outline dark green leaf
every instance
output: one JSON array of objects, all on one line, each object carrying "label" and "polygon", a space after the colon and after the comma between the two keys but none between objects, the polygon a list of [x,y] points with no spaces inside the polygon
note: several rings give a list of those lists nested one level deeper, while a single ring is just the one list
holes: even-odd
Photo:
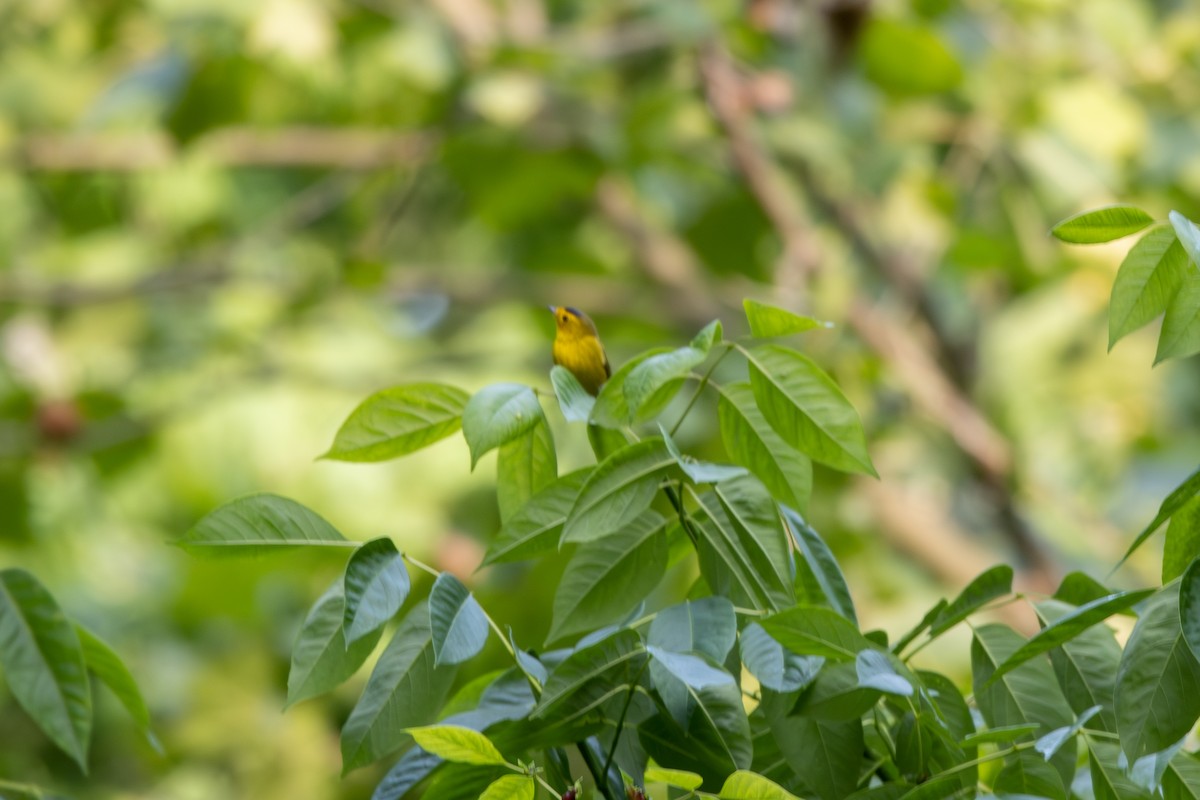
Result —
[{"label": "dark green leaf", "polygon": [[1036,733],[1042,726],[1038,723],[1024,723],[980,730],[961,739],[961,744],[965,747],[972,747],[987,743],[1007,743],[1022,739],[1027,739],[1029,734]]},{"label": "dark green leaf", "polygon": [[855,660],[856,672],[859,686],[902,697],[911,697],[914,691],[912,683],[897,673],[885,652],[867,649],[859,652]]},{"label": "dark green leaf", "polygon": [[153,748],[161,755],[163,751],[161,745],[151,729],[149,712],[136,681],[120,657],[102,640],[77,623],[75,629],[79,639],[87,668],[109,687],[138,726],[139,730]]},{"label": "dark green leaf", "polygon": [[1066,743],[1074,738],[1089,720],[1101,710],[1101,706],[1096,705],[1087,709],[1069,726],[1060,727],[1036,740],[1034,749],[1048,761],[1058,753]]},{"label": "dark green leaf", "polygon": [[638,735],[648,754],[661,766],[694,772],[703,776],[705,789],[715,791],[732,771],[749,768],[753,754],[748,721],[742,703],[740,689],[734,684],[724,683],[697,690],[690,690],[695,708],[686,730],[665,714],[653,715],[639,726]]},{"label": "dark green leaf", "polygon": [[471,397],[466,406],[462,418],[462,429],[471,453],[472,470],[484,454],[518,437],[536,425],[544,416],[535,394],[529,386],[511,383],[498,383],[484,388]]},{"label": "dark green leaf", "polygon": [[84,654],[76,631],[48,590],[30,572],[12,568],[0,571],[0,669],[13,696],[54,743],[74,760],[83,772],[87,773],[87,756],[92,720],[92,701]]},{"label": "dark green leaf", "polygon": [[554,441],[549,425],[543,415],[530,430],[501,446],[497,462],[497,497],[502,521],[507,521],[535,494],[557,479],[557,461]]},{"label": "dark green leaf", "polygon": [[287,706],[331,690],[351,676],[365,661],[374,649],[382,633],[382,627],[377,627],[348,647],[344,635],[344,607],[343,580],[339,579],[316,601],[302,625],[293,648],[288,679]]},{"label": "dark green leaf", "polygon": [[742,350],[750,365],[751,386],[759,408],[765,418],[786,442],[811,458],[843,471],[877,475],[868,454],[861,422],[854,409],[831,378],[810,359],[792,350],[776,345],[762,345]]},{"label": "dark green leaf", "polygon": [[1013,568],[1007,565],[998,565],[987,570],[975,578],[933,621],[930,628],[930,636],[937,636],[959,623],[994,599],[1010,593],[1013,574]]},{"label": "dark green leaf", "polygon": [[461,417],[469,397],[467,393],[454,387],[432,383],[416,383],[386,389],[371,395],[354,410],[340,428],[330,449],[321,458],[354,462],[376,462],[394,458],[419,450],[456,432],[461,427]]},{"label": "dark green leaf", "polygon": [[611,534],[630,523],[649,507],[663,477],[675,462],[660,438],[651,438],[629,445],[613,454],[595,468],[583,485],[564,526],[562,542],[587,542]]},{"label": "dark green leaf", "polygon": [[[680,379],[686,377],[691,369],[705,360],[707,353],[689,346],[654,355],[639,363],[628,375],[624,383],[625,401],[633,416],[651,416],[663,407],[682,385]],[[651,407],[648,403],[653,397],[658,408]],[[668,391],[673,384],[675,391]]]},{"label": "dark green leaf", "polygon": [[[1114,705],[1115,681],[1122,652],[1110,628],[1100,624],[1086,630],[1049,653],[1058,682],[1073,711],[1078,714],[1095,705],[1102,707],[1100,713],[1089,722],[1087,727],[1117,733]],[[1036,604],[1037,614],[1051,623],[1075,611],[1075,607],[1055,600],[1047,600]]]},{"label": "dark green leaf", "polygon": [[1150,800],[1150,795],[1142,790],[1130,779],[1123,765],[1123,760],[1119,745],[1093,738],[1089,738],[1090,766],[1092,788],[1095,800]]},{"label": "dark green leaf", "polygon": [[790,692],[799,690],[810,684],[824,663],[824,658],[817,656],[801,656],[787,651],[757,623],[750,623],[742,630],[740,638],[740,649],[742,660],[747,670],[765,687],[777,692]]},{"label": "dark green leaf", "polygon": [[830,607],[852,622],[858,623],[850,591],[840,567],[828,546],[820,535],[803,518],[799,513],[785,505],[782,510],[804,564],[823,594]]},{"label": "dark green leaf", "polygon": [[690,456],[681,453],[670,434],[664,426],[660,424],[659,426],[665,445],[679,467],[693,484],[709,484],[729,480],[749,474],[747,470],[742,467],[709,463],[699,461]]},{"label": "dark green leaf", "polygon": [[993,783],[993,790],[1000,796],[1012,798],[1046,798],[1050,800],[1067,800],[1068,794],[1060,774],[1036,752],[1022,751],[1010,756]]},{"label": "dark green leaf", "polygon": [[631,677],[633,665],[641,665],[647,655],[637,631],[623,629],[589,646],[575,650],[551,672],[537,706],[531,717],[552,717],[566,702],[584,691],[587,702],[580,703],[578,697],[569,710],[577,712],[597,703],[597,697],[606,697],[615,690],[627,685]]},{"label": "dark green leaf", "polygon": [[1185,277],[1185,271],[1191,268],[1184,248],[1169,225],[1156,227],[1143,236],[1131,249],[1121,265],[1113,285],[1109,308],[1109,350],[1120,339],[1164,313]]},{"label": "dark green leaf", "polygon": [[587,422],[595,404],[595,397],[588,393],[570,371],[559,365],[555,365],[550,372],[551,382],[555,391],[562,414],[568,422]]},{"label": "dark green leaf", "polygon": [[861,720],[856,719],[842,722],[821,720],[799,716],[789,717],[778,717],[771,720],[771,731],[793,773],[799,777],[802,789],[801,794],[815,796],[823,800],[840,800],[853,792],[857,784],[863,760],[864,740]]},{"label": "dark green leaf", "polygon": [[391,540],[387,538],[379,538],[366,543],[353,553],[346,567],[344,578],[344,614],[343,625],[347,647],[354,642],[379,628],[398,612],[406,599],[410,588],[410,579],[402,557]]},{"label": "dark green leaf", "polygon": [[812,486],[812,464],[808,458],[785,442],[766,420],[757,407],[752,389],[747,382],[720,386],[721,395],[718,408],[722,440],[731,460],[751,470],[781,503],[803,510],[807,508]]},{"label": "dark green leaf", "polygon": [[838,661],[853,660],[860,651],[874,647],[858,630],[853,624],[831,609],[809,606],[796,606],[763,619],[760,624],[775,640],[794,653],[802,655],[818,655]]},{"label": "dark green leaf", "polygon": [[1169,761],[1162,781],[1163,800],[1200,800],[1200,760],[1196,756],[1177,752]]},{"label": "dark green leaf", "polygon": [[761,303],[746,298],[743,303],[746,316],[753,336],[761,338],[784,336],[804,332],[818,328],[832,328],[833,325],[774,306]]},{"label": "dark green leaf", "polygon": [[449,573],[443,572],[436,579],[429,598],[429,615],[436,666],[461,663],[477,655],[486,643],[489,629],[486,615],[474,597],[460,581]]},{"label": "dark green leaf", "polygon": [[530,558],[556,550],[567,517],[581,489],[592,470],[587,468],[564,475],[537,493],[503,524],[499,533],[490,546],[482,565],[511,562]]},{"label": "dark green leaf", "polygon": [[1074,638],[1079,634],[1121,610],[1129,608],[1153,594],[1154,590],[1145,590],[1116,593],[1090,602],[1065,615],[1046,627],[1024,644],[996,668],[989,681],[989,685],[1022,664]]},{"label": "dark green leaf", "polygon": [[1162,582],[1168,583],[1181,575],[1188,566],[1200,553],[1200,498],[1194,497],[1172,515],[1165,535],[1162,570]]},{"label": "dark green leaf", "polygon": [[1031,660],[1012,670],[993,683],[989,680],[998,667],[1019,650],[1025,640],[1013,630],[1001,624],[988,624],[976,628],[971,650],[972,656],[973,686],[978,705],[990,727],[995,728],[1026,723],[1038,723],[1042,734],[1072,723],[1074,715],[1058,688],[1049,661],[1042,659]]},{"label": "dark green leaf", "polygon": [[[791,605],[794,599],[787,534],[780,519],[776,505],[760,483],[747,476],[718,484],[699,498],[705,513],[699,520],[699,551],[701,571],[716,593],[728,596],[736,602],[746,601],[759,608],[778,609]],[[688,493],[695,498],[694,492],[689,488]]]},{"label": "dark green leaf", "polygon": [[422,603],[411,610],[376,664],[359,700],[342,729],[341,742],[344,774],[399,749],[410,738],[403,729],[434,722],[454,678],[455,669],[435,667],[428,608]]},{"label": "dark green leaf", "polygon": [[1065,242],[1081,244],[1104,243],[1133,234],[1153,224],[1154,220],[1150,215],[1138,208],[1126,205],[1112,205],[1077,214],[1058,223],[1051,230],[1052,235]]},{"label": "dark green leaf", "polygon": [[656,512],[649,510],[611,535],[582,545],[573,554],[560,581],[554,600],[551,627],[546,641],[553,642],[564,637],[617,621],[635,607],[658,583],[666,570],[668,549],[665,529],[666,521]]},{"label": "dark green leaf", "polygon": [[1165,522],[1200,492],[1200,470],[1197,470],[1167,496],[1161,505],[1155,517],[1147,527],[1139,534],[1118,563],[1117,567],[1124,563],[1136,549]]},{"label": "dark green leaf", "polygon": [[680,603],[663,609],[657,613],[650,626],[648,640],[650,644],[675,652],[701,652],[718,662],[723,662],[731,649],[736,637],[736,617],[731,603],[726,598],[713,596]]},{"label": "dark green leaf", "polygon": [[648,645],[646,648],[653,660],[690,689],[699,690],[722,685],[736,685],[734,677],[705,656],[683,653],[678,653]]},{"label": "dark green leaf", "polygon": [[1098,599],[1111,595],[1115,592],[1084,573],[1076,571],[1065,576],[1053,596],[1055,599],[1074,606],[1081,606]]},{"label": "dark green leaf", "polygon": [[628,361],[617,370],[604,385],[596,399],[589,421],[605,428],[620,429],[628,426],[634,422],[634,415],[626,399],[625,383],[633,370],[650,358],[672,352],[670,348],[655,348],[643,352]]},{"label": "dark green leaf", "polygon": [[1195,659],[1200,663],[1200,554],[1196,558],[1185,572],[1180,583],[1179,596],[1179,612],[1183,637],[1190,649]]},{"label": "dark green leaf", "polygon": [[359,547],[358,542],[349,542],[328,522],[311,510],[292,500],[274,494],[260,493],[236,499],[219,507],[197,522],[176,544],[192,553],[210,555],[220,554],[251,555],[300,546]]}]

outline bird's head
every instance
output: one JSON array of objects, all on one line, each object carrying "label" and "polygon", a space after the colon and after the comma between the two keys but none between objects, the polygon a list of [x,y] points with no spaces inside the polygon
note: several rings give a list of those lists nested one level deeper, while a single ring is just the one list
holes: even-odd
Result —
[{"label": "bird's head", "polygon": [[591,319],[585,313],[571,307],[548,306],[549,310],[553,313],[555,317],[558,336],[566,339],[581,338],[588,336],[597,336],[597,330]]}]

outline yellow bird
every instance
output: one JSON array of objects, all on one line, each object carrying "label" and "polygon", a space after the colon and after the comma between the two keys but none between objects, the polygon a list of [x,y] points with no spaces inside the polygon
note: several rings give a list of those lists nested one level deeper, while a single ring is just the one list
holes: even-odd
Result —
[{"label": "yellow bird", "polygon": [[552,349],[553,361],[571,372],[587,392],[595,396],[611,374],[611,368],[594,323],[586,314],[574,308],[549,306],[556,319],[556,335]]}]

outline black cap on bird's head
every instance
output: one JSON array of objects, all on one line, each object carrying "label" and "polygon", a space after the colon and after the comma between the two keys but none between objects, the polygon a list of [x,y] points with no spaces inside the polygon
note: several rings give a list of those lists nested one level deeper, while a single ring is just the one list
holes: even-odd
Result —
[{"label": "black cap on bird's head", "polygon": [[568,326],[580,325],[595,336],[596,330],[595,325],[587,314],[573,307],[565,307],[550,305],[546,307],[555,315],[556,323],[560,329]]}]

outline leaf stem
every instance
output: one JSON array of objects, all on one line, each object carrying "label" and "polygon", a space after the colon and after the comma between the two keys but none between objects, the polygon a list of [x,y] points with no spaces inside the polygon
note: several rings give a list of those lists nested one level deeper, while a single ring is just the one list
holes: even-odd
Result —
[{"label": "leaf stem", "polygon": [[670,430],[670,435],[673,437],[709,382],[712,374],[721,361],[732,351],[733,345],[731,344],[726,346],[723,352],[716,358],[702,377],[691,398],[679,417]]},{"label": "leaf stem", "polygon": [[12,792],[20,793],[38,798],[42,798],[45,796],[42,788],[36,785],[30,784],[26,784],[0,779],[0,790],[4,790]]},{"label": "leaf stem", "polygon": [[599,772],[599,767],[596,763],[593,755],[590,751],[585,742],[577,742],[576,746],[580,753],[592,776],[596,786],[596,791],[602,796],[608,800],[618,800],[617,798],[613,798],[609,790],[606,773]]},{"label": "leaf stem", "polygon": [[651,659],[645,659],[637,675],[631,683],[625,703],[619,716],[613,736],[613,740],[609,749],[602,772],[607,775],[612,764],[624,725],[627,714],[639,682]]}]

